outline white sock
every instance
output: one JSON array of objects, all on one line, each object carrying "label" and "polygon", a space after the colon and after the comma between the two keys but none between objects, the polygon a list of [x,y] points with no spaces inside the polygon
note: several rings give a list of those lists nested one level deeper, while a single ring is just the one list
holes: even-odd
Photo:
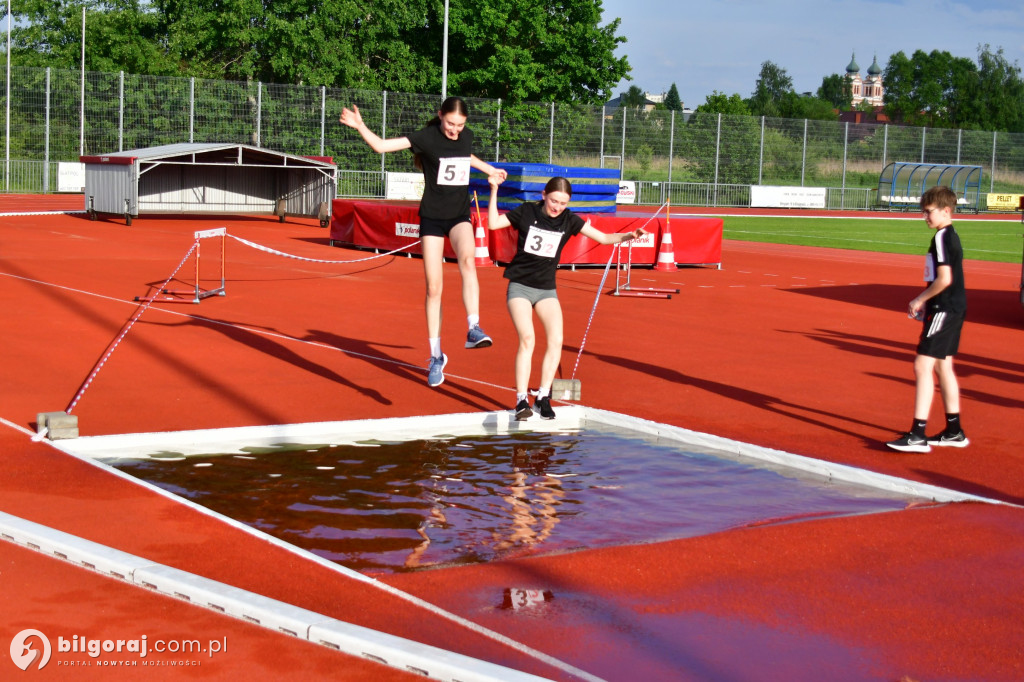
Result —
[{"label": "white sock", "polygon": [[468,325],[469,329],[479,325],[480,315],[470,315],[467,317]]},{"label": "white sock", "polygon": [[541,399],[549,396],[550,392],[550,388],[542,387],[538,389],[536,395],[538,399]]},{"label": "white sock", "polygon": [[517,393],[516,398],[516,402],[517,404],[528,399],[528,394],[526,393]]},{"label": "white sock", "polygon": [[430,349],[431,357],[442,357],[441,346],[441,341],[440,337],[428,339]]}]

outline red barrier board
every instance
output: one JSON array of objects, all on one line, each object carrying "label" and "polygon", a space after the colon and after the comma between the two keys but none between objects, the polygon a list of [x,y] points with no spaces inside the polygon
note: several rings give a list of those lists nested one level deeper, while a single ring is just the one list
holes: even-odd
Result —
[{"label": "red barrier board", "polygon": [[[676,263],[682,265],[720,265],[723,220],[719,218],[674,218],[670,221],[646,216],[618,216],[606,214],[582,214],[598,229],[605,232],[628,232],[642,226],[649,234],[633,244],[631,258],[633,263],[639,265],[654,265],[666,233],[666,227],[670,222],[672,245]],[[364,201],[334,200],[330,233],[331,241],[388,251],[413,244],[418,240],[418,209],[413,206]],[[583,236],[575,236],[565,247],[560,261],[561,265],[604,265],[612,255],[613,247],[599,244]],[[515,232],[511,228],[493,231],[487,230],[488,251],[492,260],[499,263],[509,263],[516,250]],[[456,256],[447,242],[444,253],[448,259]],[[421,254],[419,247],[415,246],[405,252]]]}]

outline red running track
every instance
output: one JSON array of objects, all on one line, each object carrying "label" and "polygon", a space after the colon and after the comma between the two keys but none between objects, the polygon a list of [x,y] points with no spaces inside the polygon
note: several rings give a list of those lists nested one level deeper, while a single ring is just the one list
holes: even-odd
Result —
[{"label": "red running track", "polygon": [[[892,513],[736,529],[705,537],[375,577],[607,680],[825,679],[1018,680],[1024,673],[1019,636],[1024,604],[1024,511],[1013,505],[955,504]],[[958,363],[970,448],[910,456],[890,453],[880,444],[908,426],[913,392],[911,361],[917,328],[901,311],[920,288],[921,257],[725,242],[722,270],[634,271],[634,284],[681,288],[671,301],[602,297],[579,369],[586,404],[1019,504],[1024,501],[1019,415],[1024,364],[1018,361],[1024,318],[1018,299],[1018,265],[967,262],[970,314]],[[457,272],[446,267],[448,381],[438,390],[424,385],[420,262],[400,257],[343,267],[285,260],[228,242],[228,294],[199,304],[158,304],[142,316],[76,407],[84,435],[493,410],[510,407],[514,332],[504,310],[500,269],[481,270],[483,322],[496,344],[485,351],[464,351]],[[135,308],[131,299],[165,278],[188,250],[195,229],[227,225],[232,234],[300,256],[342,260],[367,254],[326,247],[326,233],[312,221],[142,218],[131,226],[70,216],[24,216],[0,221],[0,301],[6,316],[0,418],[31,429],[38,411],[62,410]],[[358,583],[30,439],[20,429],[0,424],[0,510],[141,556],[345,620],[556,679],[572,676],[409,603]],[[200,608],[139,590],[0,541],[0,602],[6,615],[1,640],[26,627],[122,636],[129,623],[153,633],[229,639],[229,652],[200,668],[209,678],[400,679],[404,674],[253,627]],[[571,368],[601,271],[561,272],[560,293],[566,312],[565,367]],[[530,617],[494,609],[495,594],[509,585],[555,591],[553,608]],[[80,669],[81,679],[137,678],[128,670]],[[197,670],[160,669],[159,679],[195,679]],[[5,656],[0,659],[4,679],[17,671]],[[68,674],[47,669],[39,675],[68,680]]]}]

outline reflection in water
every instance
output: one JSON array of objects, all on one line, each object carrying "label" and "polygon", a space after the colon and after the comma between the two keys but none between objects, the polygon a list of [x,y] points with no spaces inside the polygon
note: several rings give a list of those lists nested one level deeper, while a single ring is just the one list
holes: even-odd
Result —
[{"label": "reflection in water", "polygon": [[441,564],[482,562],[515,554],[561,551],[695,536],[770,519],[810,514],[847,514],[903,508],[908,499],[868,488],[836,484],[810,477],[796,478],[712,451],[684,450],[678,443],[626,436],[607,429],[588,427],[586,431],[570,433],[516,433],[400,442],[249,449],[245,455],[216,455],[110,462],[122,470],[316,554],[361,571],[401,571]]}]

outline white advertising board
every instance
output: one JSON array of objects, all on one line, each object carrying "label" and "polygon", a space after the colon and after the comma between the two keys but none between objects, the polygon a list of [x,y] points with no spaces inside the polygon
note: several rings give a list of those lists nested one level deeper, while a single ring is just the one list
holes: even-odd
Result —
[{"label": "white advertising board", "polygon": [[826,205],[826,188],[789,186],[769,186],[751,185],[751,207],[778,208],[807,208],[824,209]]},{"label": "white advertising board", "polygon": [[636,195],[635,182],[631,181],[620,181],[619,186],[619,190],[616,199],[616,204],[634,204],[636,200]]},{"label": "white advertising board", "polygon": [[386,189],[385,187],[386,198],[390,200],[421,200],[424,189],[424,179],[422,173],[387,172],[386,175]]},{"label": "white advertising board", "polygon": [[58,162],[57,187],[57,192],[83,192],[85,188],[85,164],[78,162]]}]

